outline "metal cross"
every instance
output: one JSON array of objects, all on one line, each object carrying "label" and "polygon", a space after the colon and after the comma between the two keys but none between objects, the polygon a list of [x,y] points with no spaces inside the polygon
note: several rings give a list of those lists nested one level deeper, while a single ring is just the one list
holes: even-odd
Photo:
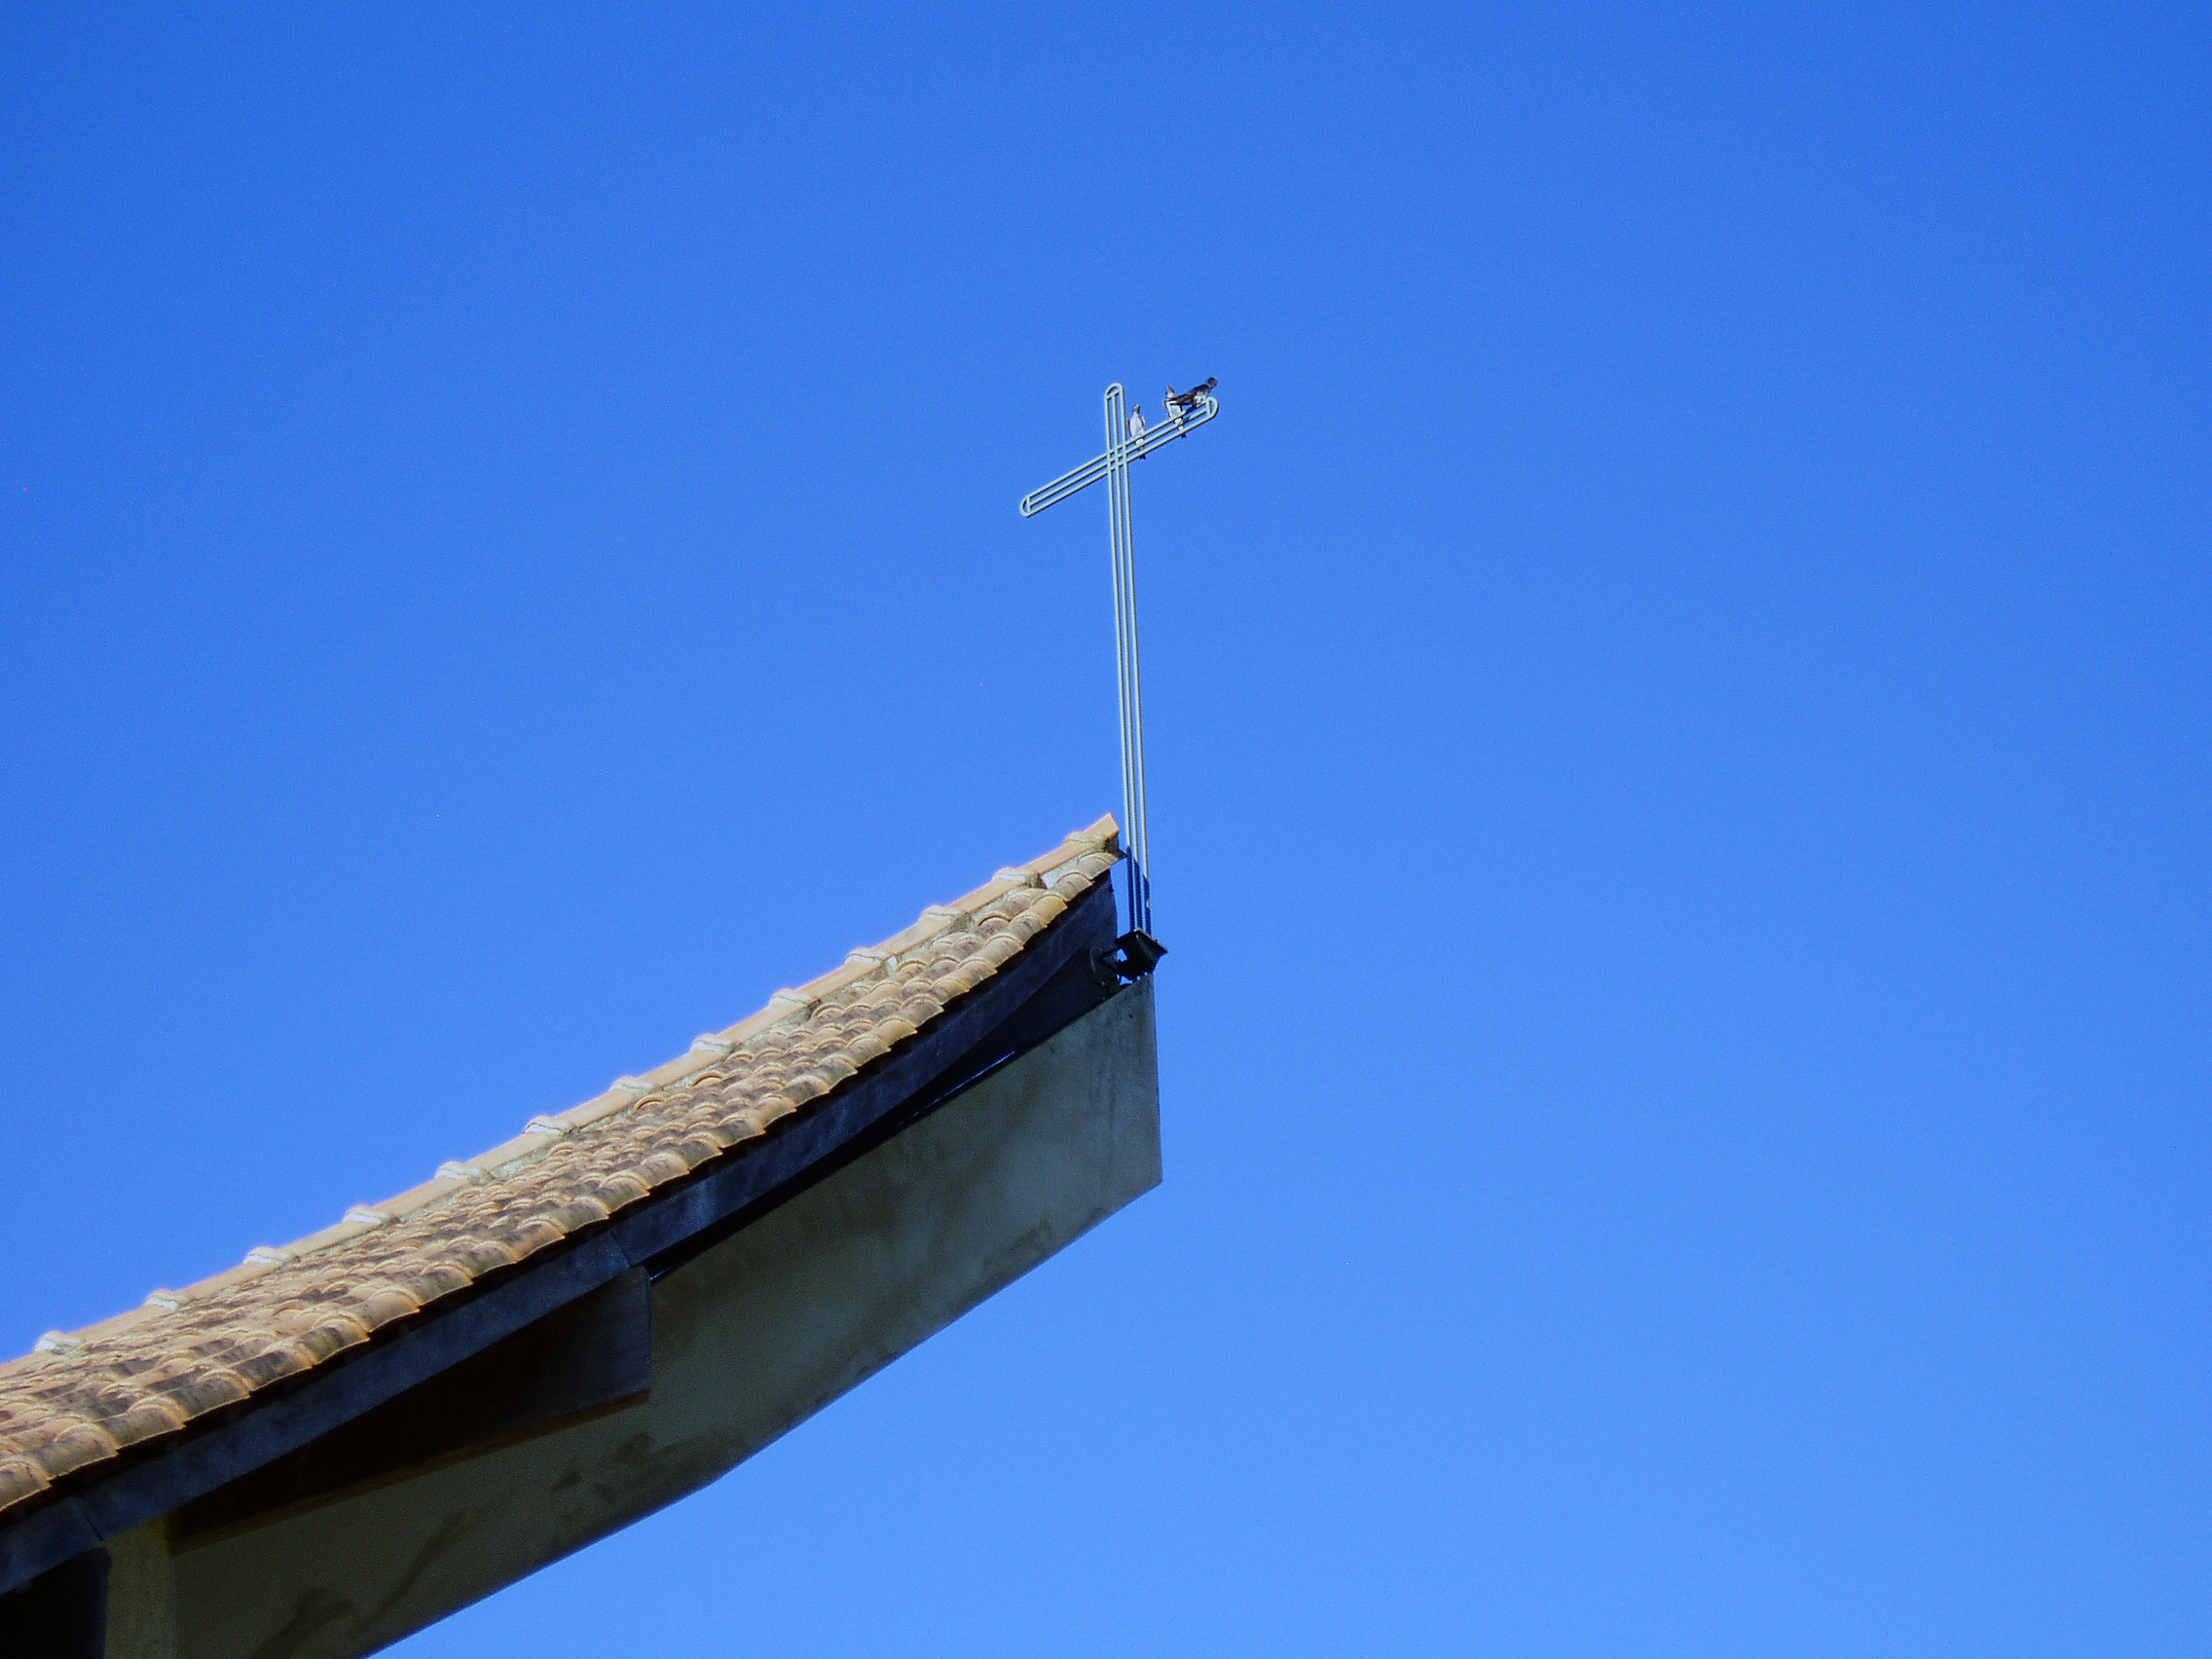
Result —
[{"label": "metal cross", "polygon": [[1161,950],[1151,934],[1151,867],[1145,788],[1142,704],[1128,466],[1214,418],[1220,405],[1210,392],[1217,382],[1209,379],[1203,386],[1180,394],[1168,388],[1161,424],[1146,426],[1141,409],[1128,413],[1123,385],[1111,385],[1104,393],[1106,452],[1021,499],[1019,512],[1028,518],[1105,478],[1108,483],[1115,599],[1117,661],[1120,690],[1124,838],[1130,866],[1128,888],[1129,931],[1138,939],[1123,942],[1123,955],[1139,973],[1148,971]]}]

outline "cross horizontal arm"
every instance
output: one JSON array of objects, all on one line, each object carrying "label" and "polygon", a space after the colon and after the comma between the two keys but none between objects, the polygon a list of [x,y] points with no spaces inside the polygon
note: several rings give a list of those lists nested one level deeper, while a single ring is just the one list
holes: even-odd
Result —
[{"label": "cross horizontal arm", "polygon": [[[1020,503],[1021,516],[1029,517],[1104,478],[1115,461],[1115,452],[1109,451],[1025,497]],[[1149,428],[1142,437],[1121,447],[1122,458],[1128,461],[1139,460],[1213,418],[1219,411],[1218,400],[1208,394],[1188,416]]]},{"label": "cross horizontal arm", "polygon": [[1106,476],[1112,461],[1111,455],[1102,455],[1023,498],[1018,506],[1023,517],[1031,516],[1086,488]]}]

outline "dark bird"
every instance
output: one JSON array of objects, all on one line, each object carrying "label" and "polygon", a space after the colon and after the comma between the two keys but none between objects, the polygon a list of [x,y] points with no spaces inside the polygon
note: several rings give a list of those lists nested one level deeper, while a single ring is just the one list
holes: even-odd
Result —
[{"label": "dark bird", "polygon": [[1185,392],[1177,393],[1170,386],[1167,389],[1165,401],[1170,410],[1187,414],[1196,408],[1197,404],[1204,399],[1218,384],[1218,377],[1214,377]]}]

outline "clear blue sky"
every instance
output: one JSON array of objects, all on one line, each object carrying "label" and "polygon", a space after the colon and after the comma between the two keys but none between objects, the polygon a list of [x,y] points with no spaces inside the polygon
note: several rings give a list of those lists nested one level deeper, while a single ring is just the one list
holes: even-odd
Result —
[{"label": "clear blue sky", "polygon": [[1221,377],[1222,418],[1136,476],[1152,734],[1166,1186],[703,1495],[400,1647],[407,1659],[560,1652],[838,1656],[2200,1654],[2212,1645],[2212,1170],[2207,1019],[2212,34],[2202,8],[1143,8],[10,9],[4,62],[0,977],[0,1334],[9,1352],[315,1228],[597,1090],[1118,803],[1103,499],[1019,521],[1015,498],[1096,449],[1100,388]]}]

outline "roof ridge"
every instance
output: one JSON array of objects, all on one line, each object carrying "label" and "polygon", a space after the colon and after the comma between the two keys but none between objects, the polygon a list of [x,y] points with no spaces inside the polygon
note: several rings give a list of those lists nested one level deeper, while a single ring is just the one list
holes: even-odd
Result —
[{"label": "roof ridge", "polygon": [[[702,1034],[685,1052],[563,1112],[534,1116],[519,1135],[471,1159],[447,1161],[429,1180],[381,1202],[352,1206],[339,1222],[285,1245],[255,1245],[239,1265],[177,1290],[156,1289],[141,1306],[74,1332],[47,1332],[30,1354],[0,1364],[0,1514],[62,1477],[365,1340],[376,1330],[644,1197],[657,1185],[751,1141],[830,1091],[997,971],[1119,859],[1120,827],[1109,814],[1024,866],[1011,866],[950,903],[928,906],[912,925],[800,986],[776,991],[762,1009],[719,1032]],[[325,1266],[355,1270],[344,1285],[314,1284]],[[257,1309],[248,1289],[293,1290]],[[609,1153],[620,1168],[595,1168],[585,1152]],[[460,1223],[458,1236],[434,1235],[431,1222]],[[392,1247],[370,1250],[364,1241],[388,1233]],[[821,1025],[824,1039],[794,1047]]]}]

